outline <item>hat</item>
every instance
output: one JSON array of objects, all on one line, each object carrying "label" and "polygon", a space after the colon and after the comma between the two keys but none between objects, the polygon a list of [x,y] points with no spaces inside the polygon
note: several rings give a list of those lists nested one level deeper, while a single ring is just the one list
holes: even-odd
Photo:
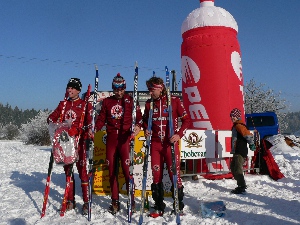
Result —
[{"label": "hat", "polygon": [[230,112],[230,117],[242,118],[241,117],[241,111],[239,109],[235,108]]},{"label": "hat", "polygon": [[112,84],[112,89],[115,90],[122,90],[126,89],[126,84],[125,80],[120,74],[119,72],[113,79]]},{"label": "hat", "polygon": [[71,78],[68,83],[67,86],[67,88],[71,87],[79,91],[81,91],[82,85],[79,78]]}]

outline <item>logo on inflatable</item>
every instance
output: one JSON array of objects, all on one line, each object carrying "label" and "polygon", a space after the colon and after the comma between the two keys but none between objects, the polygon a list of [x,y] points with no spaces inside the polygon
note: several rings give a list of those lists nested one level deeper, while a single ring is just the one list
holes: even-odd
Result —
[{"label": "logo on inflatable", "polygon": [[214,129],[213,128],[211,124],[210,119],[208,115],[204,105],[202,104],[201,103],[201,96],[199,91],[197,85],[200,79],[200,70],[196,63],[189,57],[187,56],[182,56],[181,63],[182,72],[182,76],[183,82],[187,85],[184,89],[184,93],[187,97],[190,104],[188,109],[193,125],[194,128],[204,128],[210,130]]}]

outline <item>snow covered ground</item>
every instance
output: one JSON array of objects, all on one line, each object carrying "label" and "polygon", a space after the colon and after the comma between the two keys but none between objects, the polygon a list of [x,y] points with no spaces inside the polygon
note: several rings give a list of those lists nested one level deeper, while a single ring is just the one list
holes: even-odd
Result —
[{"label": "snow covered ground", "polygon": [[[278,136],[277,143],[272,152],[276,161],[285,177],[277,182],[264,175],[246,175],[246,180],[248,187],[246,195],[234,195],[229,192],[237,185],[233,179],[219,180],[209,180],[201,179],[194,181],[190,178],[184,178],[185,204],[185,215],[181,217],[182,224],[241,224],[246,225],[269,224],[279,225],[300,224],[300,149],[296,147],[292,148],[285,144],[282,138]],[[82,205],[80,184],[76,169],[76,197],[78,209],[66,213],[65,217],[60,217],[59,210],[64,191],[65,181],[65,176],[61,167],[56,165],[53,170],[50,193],[45,218],[40,218],[50,153],[50,146],[41,147],[27,146],[17,141],[0,141],[0,224],[25,225],[30,224],[127,224],[127,220],[125,207],[126,195],[121,198],[122,209],[116,217],[106,212],[110,202],[110,196],[93,196],[92,221],[88,222],[87,217],[81,215],[80,210]],[[227,209],[225,217],[217,218],[202,218],[199,210],[201,201],[219,201],[224,201]],[[175,217],[165,213],[164,217],[156,218],[156,219],[145,217],[144,224],[175,224]],[[167,212],[171,210],[172,198],[166,198]],[[139,212],[133,215],[132,224],[137,224],[139,217]],[[141,199],[136,199],[137,208]],[[152,203],[152,197],[149,202]]]}]

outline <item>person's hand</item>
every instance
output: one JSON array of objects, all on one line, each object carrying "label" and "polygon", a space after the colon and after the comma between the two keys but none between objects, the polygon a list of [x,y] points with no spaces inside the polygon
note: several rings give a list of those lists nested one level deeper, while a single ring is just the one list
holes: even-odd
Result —
[{"label": "person's hand", "polygon": [[256,149],[256,148],[255,144],[250,144],[249,147],[251,151],[255,151]]},{"label": "person's hand", "polygon": [[144,133],[144,135],[146,138],[150,136],[151,135],[151,131],[147,130],[145,130]]},{"label": "person's hand", "polygon": [[178,134],[174,134],[170,139],[171,144],[172,143],[175,143],[180,140],[180,136]]},{"label": "person's hand", "polygon": [[79,134],[78,129],[75,127],[71,127],[68,131],[69,136],[75,136]]},{"label": "person's hand", "polygon": [[134,128],[134,136],[137,136],[138,135],[140,131],[140,127],[136,125]]}]

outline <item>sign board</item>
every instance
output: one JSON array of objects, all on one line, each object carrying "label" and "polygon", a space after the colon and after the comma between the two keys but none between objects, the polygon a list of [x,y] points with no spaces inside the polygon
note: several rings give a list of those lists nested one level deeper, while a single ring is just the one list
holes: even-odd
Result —
[{"label": "sign board", "polygon": [[186,134],[185,134],[181,140],[181,146],[180,150],[181,154],[181,159],[189,159],[210,158],[215,158],[215,132],[210,130],[187,130]]},{"label": "sign board", "polygon": [[[94,166],[93,164],[94,174],[93,191],[98,195],[110,195],[110,188],[108,168],[106,161],[106,131],[99,131],[95,134],[94,153]],[[142,175],[144,161],[145,147],[146,140],[144,136],[144,132],[140,130],[140,132],[135,138],[134,166],[134,170],[135,196],[141,196],[143,173]],[[166,197],[171,195],[170,190],[172,184],[169,178],[168,172],[165,164],[163,174],[163,180],[165,193]],[[125,178],[122,169],[119,163],[119,174],[118,178],[119,184],[119,190],[121,194],[126,194],[126,187]],[[148,171],[147,175],[146,188],[147,192],[150,192],[153,178],[152,175],[151,162],[151,158],[149,154]]]}]

